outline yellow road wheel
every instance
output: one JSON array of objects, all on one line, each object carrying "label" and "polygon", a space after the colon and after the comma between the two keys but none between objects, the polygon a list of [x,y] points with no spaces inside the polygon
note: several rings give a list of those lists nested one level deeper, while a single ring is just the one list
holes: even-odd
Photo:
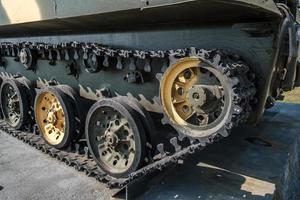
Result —
[{"label": "yellow road wheel", "polygon": [[40,132],[43,137],[47,143],[58,148],[62,148],[69,145],[73,137],[74,133],[75,120],[74,115],[74,111],[66,94],[56,87],[49,87],[42,90],[37,96],[35,102],[35,118]]}]

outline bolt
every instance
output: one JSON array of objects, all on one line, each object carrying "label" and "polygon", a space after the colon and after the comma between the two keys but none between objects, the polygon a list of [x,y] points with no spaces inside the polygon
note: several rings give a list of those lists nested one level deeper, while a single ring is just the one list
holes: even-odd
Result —
[{"label": "bolt", "polygon": [[193,95],[193,99],[194,99],[198,100],[200,97],[199,93],[194,93]]}]

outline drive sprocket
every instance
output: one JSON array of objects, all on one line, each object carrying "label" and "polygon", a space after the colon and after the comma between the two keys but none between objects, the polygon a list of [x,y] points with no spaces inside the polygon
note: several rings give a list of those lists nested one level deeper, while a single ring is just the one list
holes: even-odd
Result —
[{"label": "drive sprocket", "polygon": [[201,55],[182,58],[173,63],[164,73],[161,77],[160,82],[160,98],[164,113],[163,124],[167,123],[174,127],[179,134],[181,140],[187,136],[191,142],[197,141],[205,145],[218,135],[225,137],[229,134],[230,129],[242,122],[246,121],[251,107],[250,103],[254,96],[256,91],[253,82],[249,79],[251,78],[249,68],[244,62],[220,51],[216,50],[212,51],[206,51]]}]

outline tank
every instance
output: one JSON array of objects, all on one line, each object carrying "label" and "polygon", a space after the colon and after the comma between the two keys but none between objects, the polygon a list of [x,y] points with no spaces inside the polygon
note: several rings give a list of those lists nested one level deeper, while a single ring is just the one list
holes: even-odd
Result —
[{"label": "tank", "polygon": [[0,64],[1,80],[0,99],[2,115],[2,129],[55,157],[86,172],[113,187],[121,187],[135,179],[183,159],[188,155],[229,135],[232,128],[246,124],[256,125],[265,110],[273,106],[276,100],[283,98],[282,93],[300,85],[300,70],[298,62],[299,39],[298,28],[298,4],[296,0],[265,0],[188,0],[116,0],[112,1],[96,0],[83,1],[75,0],[2,0],[0,6]]}]

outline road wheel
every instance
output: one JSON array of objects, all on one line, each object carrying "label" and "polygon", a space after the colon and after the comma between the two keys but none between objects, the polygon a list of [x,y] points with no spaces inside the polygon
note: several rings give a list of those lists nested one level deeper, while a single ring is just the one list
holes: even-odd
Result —
[{"label": "road wheel", "polygon": [[146,142],[145,131],[141,121],[133,109],[116,98],[104,99],[95,103],[91,108],[87,116],[86,123],[86,128],[85,132],[88,145],[91,152],[95,160],[101,169],[110,175],[117,178],[129,176],[128,175],[132,172],[138,169],[143,163],[146,153]]},{"label": "road wheel", "polygon": [[35,119],[39,130],[42,136],[46,142],[50,145],[55,147],[59,149],[69,146],[75,135],[75,120],[74,109],[72,106],[71,99],[61,90],[58,87],[53,86],[47,87],[38,92],[37,97],[36,95],[34,110],[35,108]]},{"label": "road wheel", "polygon": [[29,108],[28,101],[26,93],[27,89],[19,82],[16,80],[10,78],[3,81],[0,91],[1,99],[1,109],[4,119],[12,128],[17,129],[22,129],[26,123],[28,118],[28,114]]}]

